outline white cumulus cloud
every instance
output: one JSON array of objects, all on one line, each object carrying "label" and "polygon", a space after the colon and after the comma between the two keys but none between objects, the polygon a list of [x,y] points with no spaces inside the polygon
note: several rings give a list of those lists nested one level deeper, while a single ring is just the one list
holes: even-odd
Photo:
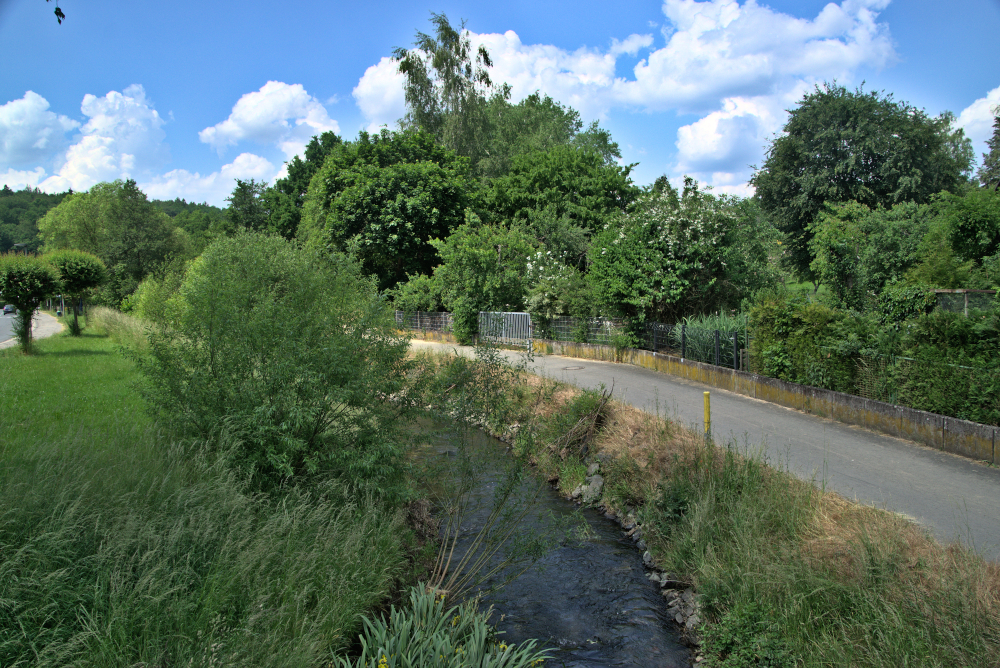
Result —
[{"label": "white cumulus cloud", "polygon": [[0,107],[0,167],[14,168],[27,166],[49,160],[66,146],[66,133],[79,127],[79,123],[65,116],[49,111],[49,102],[40,95],[30,90],[20,99],[10,101]]},{"label": "white cumulus cloud", "polygon": [[89,119],[80,129],[80,133],[68,149],[61,164],[54,174],[43,181],[39,186],[45,191],[56,192],[68,189],[85,190],[99,182],[132,177],[151,172],[169,161],[169,150],[165,142],[164,121],[146,98],[142,85],[132,85],[120,92],[112,91],[101,97],[88,94],[84,96],[80,111]]},{"label": "white cumulus cloud", "polygon": [[151,199],[169,200],[180,197],[193,202],[204,201],[217,206],[226,206],[225,199],[234,191],[236,179],[272,182],[278,170],[272,163],[263,157],[250,153],[241,153],[230,163],[223,166],[219,171],[203,176],[197,172],[193,173],[183,169],[177,169],[155,177],[139,185]]},{"label": "white cumulus cloud", "polygon": [[37,167],[33,170],[16,170],[9,167],[5,173],[0,172],[0,189],[5,185],[11,189],[16,190],[20,190],[29,187],[33,188],[38,187],[39,183],[45,178],[45,170],[41,167]]},{"label": "white cumulus cloud", "polygon": [[369,122],[368,131],[377,132],[382,125],[391,127],[405,115],[404,77],[398,71],[398,64],[390,58],[382,57],[378,63],[367,68],[352,93],[361,112]]},{"label": "white cumulus cloud", "polygon": [[[707,180],[748,177],[747,164],[760,161],[766,141],[784,124],[787,108],[816,83],[835,79],[850,83],[859,67],[883,68],[897,59],[888,28],[877,19],[889,0],[845,0],[829,3],[812,18],[799,18],[772,9],[753,0],[664,0],[661,8],[666,19],[659,47],[650,34],[633,34],[622,40],[614,39],[606,49],[582,47],[573,51],[545,44],[524,44],[515,32],[469,35],[473,43],[487,47],[495,64],[490,73],[493,81],[510,83],[514,102],[538,90],[580,111],[585,119],[603,118],[615,108],[654,112],[695,113],[703,117],[678,131],[677,169],[695,171]],[[365,72],[353,93],[359,108],[372,125],[393,122],[405,113],[402,78],[391,60],[384,58]],[[617,60],[625,55],[635,57],[648,50],[627,78],[616,75]],[[719,183],[720,187],[735,189],[746,185]]]},{"label": "white cumulus cloud", "polygon": [[277,81],[269,81],[257,91],[245,94],[236,103],[227,119],[200,132],[199,137],[201,141],[210,145],[222,154],[226,148],[247,140],[262,144],[276,144],[289,159],[302,151],[312,136],[328,131],[339,132],[338,122],[329,117],[327,110],[318,100],[309,94],[301,84],[288,84]]},{"label": "white cumulus cloud", "polygon": [[887,28],[877,22],[877,11],[886,5],[888,1],[866,2],[846,0],[840,4],[828,3],[814,19],[802,19],[778,12],[749,0],[742,5],[734,0],[665,0],[663,12],[674,28],[665,46],[655,50],[634,68],[634,79],[615,81],[612,99],[649,110],[703,111],[716,107],[721,99],[737,96],[761,96],[794,86],[798,80],[847,79],[861,65],[879,68],[893,62],[896,56]]},{"label": "white cumulus cloud", "polygon": [[976,100],[962,111],[957,120],[957,125],[965,130],[966,135],[973,141],[977,159],[981,159],[981,154],[987,152],[986,141],[992,137],[994,120],[1000,109],[1000,85],[990,91],[983,97]]}]

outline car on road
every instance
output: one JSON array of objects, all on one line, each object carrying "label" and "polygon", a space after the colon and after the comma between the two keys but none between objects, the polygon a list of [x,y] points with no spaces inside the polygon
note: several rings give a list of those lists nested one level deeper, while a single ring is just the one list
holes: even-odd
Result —
[{"label": "car on road", "polygon": [[16,312],[16,308],[12,305],[8,304],[3,307],[3,313],[4,315]]}]

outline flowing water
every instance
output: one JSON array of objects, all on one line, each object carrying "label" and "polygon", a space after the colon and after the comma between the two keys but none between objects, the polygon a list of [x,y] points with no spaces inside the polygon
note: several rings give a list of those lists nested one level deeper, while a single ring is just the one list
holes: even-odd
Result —
[{"label": "flowing water", "polygon": [[[682,643],[676,625],[667,617],[666,604],[658,586],[649,580],[637,548],[616,523],[593,509],[582,509],[561,497],[550,485],[542,482],[529,513],[517,528],[520,536],[562,528],[562,538],[528,569],[497,591],[490,591],[490,585],[499,582],[496,577],[481,586],[483,607],[493,605],[492,621],[503,634],[502,641],[515,644],[535,637],[555,655],[545,666],[573,668],[691,666],[691,653]],[[456,554],[462,555],[486,520],[496,486],[502,484],[504,443],[478,435],[468,447],[501,455],[477,459],[477,470],[483,474],[471,495],[482,504],[463,518]],[[429,438],[431,457],[443,461],[458,459],[457,432],[444,432]],[[528,481],[521,489],[538,489],[538,481]],[[575,527],[569,536],[565,527]]]}]

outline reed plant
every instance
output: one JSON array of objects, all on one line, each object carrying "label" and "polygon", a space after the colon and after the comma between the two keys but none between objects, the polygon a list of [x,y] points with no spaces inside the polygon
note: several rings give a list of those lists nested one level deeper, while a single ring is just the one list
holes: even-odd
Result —
[{"label": "reed plant", "polygon": [[396,609],[394,605],[386,618],[364,619],[365,631],[360,637],[361,653],[354,659],[340,658],[338,668],[539,668],[550,656],[546,651],[537,649],[536,640],[529,640],[518,646],[505,644],[489,621],[491,610],[480,612],[474,600],[446,608],[445,596],[425,587],[415,587],[410,590],[410,607]]}]

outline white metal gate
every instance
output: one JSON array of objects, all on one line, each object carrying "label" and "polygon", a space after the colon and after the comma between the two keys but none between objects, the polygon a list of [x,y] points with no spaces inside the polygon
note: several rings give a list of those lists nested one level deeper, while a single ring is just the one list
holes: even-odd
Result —
[{"label": "white metal gate", "polygon": [[521,312],[479,312],[479,338],[498,344],[522,346],[530,348],[533,337],[533,327],[530,314]]}]

